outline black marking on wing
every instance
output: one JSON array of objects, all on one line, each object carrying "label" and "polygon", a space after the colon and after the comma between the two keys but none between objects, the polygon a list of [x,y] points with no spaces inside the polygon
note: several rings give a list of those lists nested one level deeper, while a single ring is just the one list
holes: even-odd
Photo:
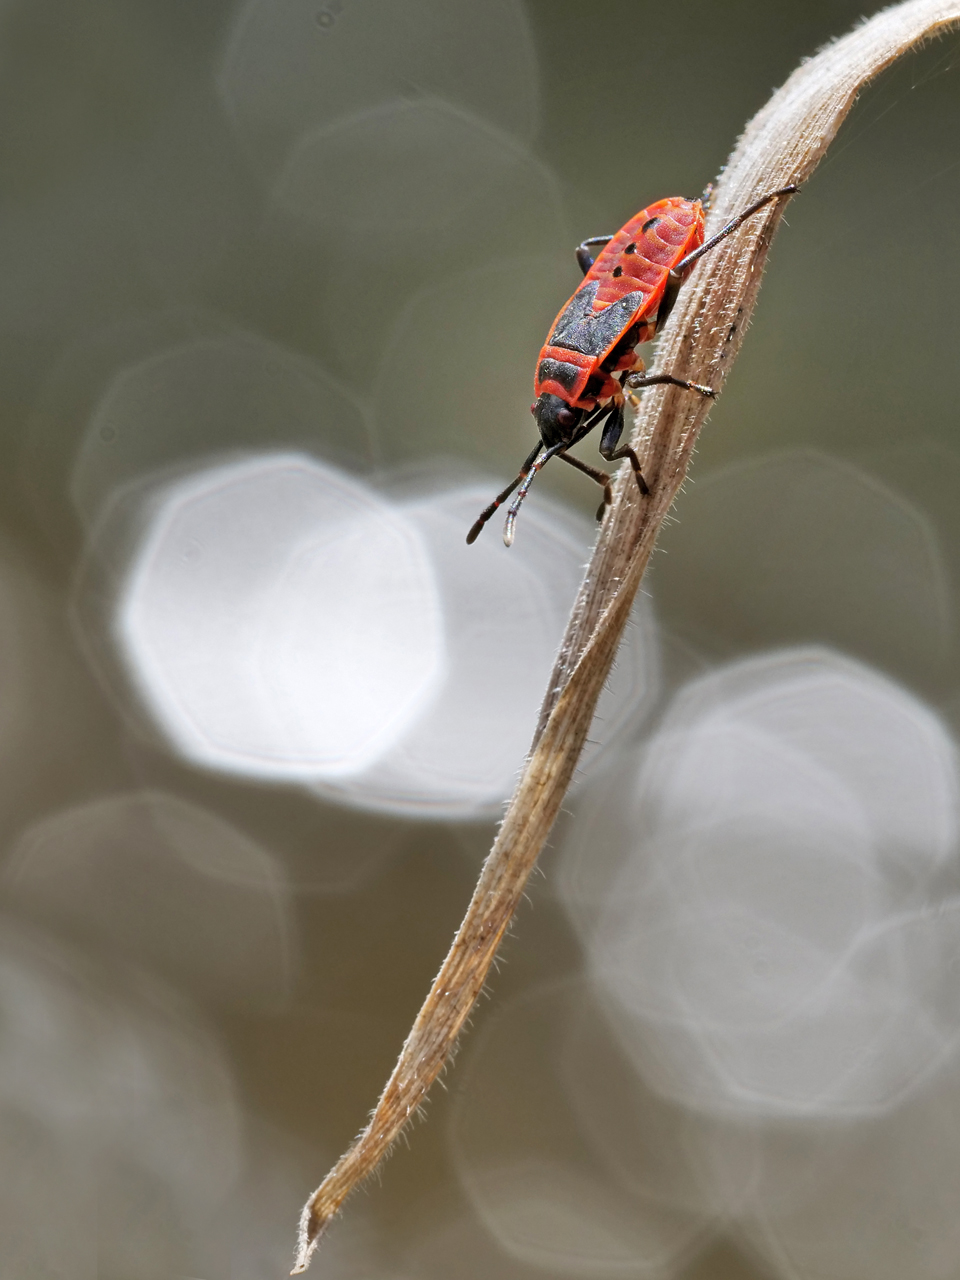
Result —
[{"label": "black marking on wing", "polygon": [[566,390],[571,393],[582,370],[576,365],[547,358],[540,362],[538,369],[538,379],[541,384],[548,379],[556,382]]},{"label": "black marking on wing", "polygon": [[616,342],[627,327],[632,323],[635,312],[644,304],[645,296],[642,291],[632,292],[610,304],[597,314],[592,311],[592,304],[600,282],[593,279],[576,292],[560,316],[548,340],[548,345],[576,351],[591,357],[600,357]]}]

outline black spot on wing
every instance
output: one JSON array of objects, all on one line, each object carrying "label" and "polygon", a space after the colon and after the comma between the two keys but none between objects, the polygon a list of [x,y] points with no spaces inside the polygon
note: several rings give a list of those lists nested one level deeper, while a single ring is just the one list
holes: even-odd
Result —
[{"label": "black spot on wing", "polygon": [[593,279],[576,292],[560,316],[548,340],[549,345],[576,351],[591,357],[598,357],[604,354],[630,325],[636,312],[643,304],[645,295],[640,291],[630,293],[595,314],[591,308],[599,283]]}]

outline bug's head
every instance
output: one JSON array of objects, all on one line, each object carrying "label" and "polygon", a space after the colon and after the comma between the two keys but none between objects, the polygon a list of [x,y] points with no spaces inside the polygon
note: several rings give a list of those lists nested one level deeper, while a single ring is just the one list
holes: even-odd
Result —
[{"label": "bug's head", "polygon": [[537,424],[542,442],[548,449],[558,444],[573,443],[576,431],[584,417],[584,410],[572,407],[560,397],[544,391],[531,408]]}]

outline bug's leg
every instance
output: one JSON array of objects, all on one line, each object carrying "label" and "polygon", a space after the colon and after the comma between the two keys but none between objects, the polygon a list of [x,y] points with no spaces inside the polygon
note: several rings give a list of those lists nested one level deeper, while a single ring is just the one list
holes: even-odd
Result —
[{"label": "bug's leg", "polygon": [[624,373],[621,379],[621,384],[625,398],[630,404],[635,413],[640,409],[640,401],[637,395],[633,393],[632,387],[634,382],[639,380],[645,373],[645,364],[641,357],[637,356],[632,367]]},{"label": "bug's leg", "polygon": [[[672,385],[697,392],[706,397],[715,397],[714,390],[703,385],[664,374],[655,374],[639,376],[632,375],[626,379],[626,383],[632,391],[653,385]],[[632,404],[635,398],[629,395]]]},{"label": "bug's leg", "polygon": [[512,546],[515,523],[520,506],[526,496],[532,482],[537,473],[549,459],[559,453],[566,446],[562,443],[551,447],[538,459],[533,463],[521,484],[518,492],[508,511],[503,534],[503,540],[506,547]]},{"label": "bug's leg", "polygon": [[578,247],[576,251],[577,260],[584,277],[595,263],[595,255],[591,254],[591,249],[596,246],[604,246],[614,237],[610,235],[593,237],[582,242]]},{"label": "bug's leg", "polygon": [[538,454],[543,447],[542,442],[538,442],[525,461],[518,475],[483,511],[469,531],[466,540],[468,545],[475,541],[484,526],[505,500],[526,478]]},{"label": "bug's leg", "polygon": [[797,193],[800,189],[797,184],[790,184],[785,187],[769,193],[738,215],[702,246],[687,255],[671,270],[670,276],[677,281],[690,266],[738,228],[746,220],[775,199]]},{"label": "bug's leg", "polygon": [[609,474],[593,467],[568,453],[561,451],[557,456],[562,460],[568,463],[588,476],[604,488],[604,496],[596,515],[597,521],[602,520],[605,511],[612,501],[612,488]]},{"label": "bug's leg", "polygon": [[650,492],[641,470],[639,459],[633,449],[628,445],[617,446],[624,427],[624,414],[622,402],[616,405],[603,431],[599,448],[602,457],[609,461],[613,461],[623,458],[629,458],[641,494],[645,496]]},{"label": "bug's leg", "polygon": [[673,272],[669,272],[667,285],[658,308],[655,320],[655,327],[658,332],[666,322],[677,299],[682,281],[678,273],[676,276]]}]

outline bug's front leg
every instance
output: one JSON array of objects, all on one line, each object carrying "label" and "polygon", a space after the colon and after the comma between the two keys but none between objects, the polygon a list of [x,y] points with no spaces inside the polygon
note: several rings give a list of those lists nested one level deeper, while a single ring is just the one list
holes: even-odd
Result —
[{"label": "bug's front leg", "polygon": [[[714,397],[716,393],[713,389],[707,386],[665,374],[643,375],[631,374],[625,381],[631,391],[654,385],[671,385],[695,391],[706,397]],[[636,404],[636,398],[630,395],[631,403]]]},{"label": "bug's front leg", "polygon": [[623,394],[635,412],[639,410],[640,401],[634,392],[644,387],[654,385],[676,385],[684,389],[693,390],[707,397],[713,397],[715,393],[712,389],[700,384],[676,378],[670,375],[646,375],[644,362],[639,356],[622,380]]}]

